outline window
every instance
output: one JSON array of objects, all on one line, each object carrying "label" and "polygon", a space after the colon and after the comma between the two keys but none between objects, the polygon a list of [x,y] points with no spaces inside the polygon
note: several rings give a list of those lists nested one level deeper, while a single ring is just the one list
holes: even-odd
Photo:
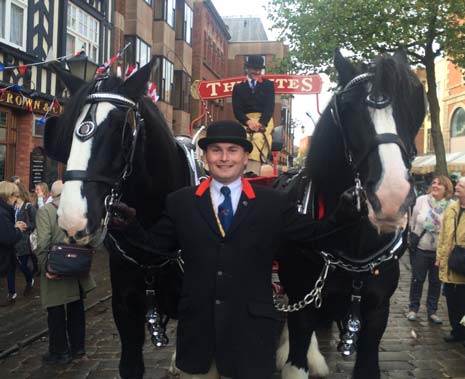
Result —
[{"label": "window", "polygon": [[[180,40],[184,40],[187,44],[192,45],[192,38],[193,16],[193,12],[191,8],[183,1],[178,0],[178,9],[184,9],[183,13],[179,12],[176,27],[176,39]],[[182,14],[182,19],[181,17]]]},{"label": "window", "polygon": [[163,57],[158,57],[158,65],[155,71],[153,80],[157,87],[159,92],[160,100],[168,103],[172,103],[173,82],[174,78],[174,64]]},{"label": "window", "polygon": [[0,41],[13,45],[24,50],[25,50],[26,46],[27,11],[27,0],[0,0]]},{"label": "window", "polygon": [[465,111],[463,108],[459,108],[454,111],[451,122],[451,137],[458,137],[465,136]]},{"label": "window", "polygon": [[176,11],[175,10],[175,0],[158,0],[155,4],[155,11],[154,15],[156,20],[163,20],[167,22],[170,26],[174,28],[175,26]]},{"label": "window", "polygon": [[75,54],[77,51],[84,50],[89,59],[95,62],[98,62],[99,48],[99,32],[100,24],[98,20],[72,3],[69,3],[68,9],[67,22],[66,53],[69,54]]},{"label": "window", "polygon": [[149,62],[151,58],[151,48],[150,46],[140,39],[136,37],[136,50],[135,63],[138,64],[138,68],[143,66]]},{"label": "window", "polygon": [[193,43],[192,42],[192,38],[193,18],[193,10],[186,4],[185,10],[184,13],[184,40],[189,44]]},{"label": "window", "polygon": [[173,105],[175,109],[178,109],[186,112],[190,112],[190,90],[191,78],[187,74],[187,73],[181,70],[175,70],[174,73],[174,88]]},{"label": "window", "polygon": [[43,137],[44,133],[45,124],[39,122],[39,121],[41,118],[42,117],[37,117],[35,116],[33,120],[33,128],[32,133],[33,137]]}]

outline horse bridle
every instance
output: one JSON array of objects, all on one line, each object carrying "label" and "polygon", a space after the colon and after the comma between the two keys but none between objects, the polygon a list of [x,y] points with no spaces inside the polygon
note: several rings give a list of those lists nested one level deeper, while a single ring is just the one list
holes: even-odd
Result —
[{"label": "horse bridle", "polygon": [[[360,167],[365,162],[372,151],[380,145],[393,143],[398,145],[403,156],[408,169],[410,169],[412,162],[416,155],[416,149],[414,143],[411,149],[407,149],[404,143],[397,134],[389,133],[376,134],[374,140],[361,156],[356,160],[348,142],[347,133],[341,121],[339,111],[338,101],[342,100],[345,95],[360,85],[370,81],[375,75],[369,72],[358,75],[347,83],[342,90],[336,93],[332,100],[331,109],[331,114],[334,122],[339,129],[344,149],[345,156],[348,163],[354,173],[356,188],[362,189],[360,181]],[[376,95],[370,92],[365,99],[365,103],[371,108],[382,109],[390,105],[392,100],[389,96],[384,94]]]},{"label": "horse bridle", "polygon": [[124,145],[127,124],[132,132],[132,140],[128,150],[124,157],[124,167],[116,179],[103,175],[95,175],[89,176],[86,170],[65,170],[63,177],[63,182],[70,181],[78,181],[103,183],[107,185],[111,188],[110,194],[106,196],[104,203],[106,212],[102,226],[102,233],[99,239],[99,244],[105,238],[109,221],[111,216],[111,210],[114,204],[119,201],[122,195],[121,189],[124,182],[132,172],[137,140],[140,130],[143,126],[144,122],[138,109],[138,103],[128,98],[118,94],[103,92],[98,92],[102,82],[107,77],[103,77],[96,82],[95,89],[97,91],[87,96],[85,100],[84,104],[90,104],[89,110],[81,123],[76,127],[75,132],[76,137],[83,141],[87,141],[95,135],[97,129],[96,116],[97,107],[98,103],[107,102],[117,107],[126,111],[121,143],[121,147],[123,151],[128,147]]}]

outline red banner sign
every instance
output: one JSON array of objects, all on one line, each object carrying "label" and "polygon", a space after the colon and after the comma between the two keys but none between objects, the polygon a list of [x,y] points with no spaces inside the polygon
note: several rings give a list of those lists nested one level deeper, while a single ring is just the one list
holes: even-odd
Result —
[{"label": "red banner sign", "polygon": [[[265,75],[263,77],[274,82],[275,90],[275,94],[317,94],[321,92],[322,84],[322,78],[318,75]],[[233,87],[237,83],[244,81],[245,77],[235,77],[221,80],[207,81],[195,81],[192,85],[192,94],[194,98],[198,99],[200,98],[206,100],[223,98],[232,96]]]}]

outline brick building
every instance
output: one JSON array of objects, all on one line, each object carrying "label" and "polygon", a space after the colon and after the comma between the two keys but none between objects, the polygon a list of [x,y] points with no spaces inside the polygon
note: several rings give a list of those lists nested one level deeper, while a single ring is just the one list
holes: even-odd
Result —
[{"label": "brick building", "polygon": [[46,157],[41,147],[42,143],[43,126],[39,120],[46,115],[53,115],[62,112],[62,107],[54,99],[61,103],[63,89],[53,73],[45,66],[40,64],[32,65],[44,61],[49,53],[54,58],[72,54],[83,48],[90,59],[97,64],[104,61],[112,54],[113,24],[113,0],[76,0],[72,1],[42,0],[7,0],[0,3],[2,10],[0,14],[0,63],[7,68],[0,70],[0,88],[2,96],[0,98],[0,180],[7,180],[13,175],[19,175],[27,186],[33,188],[34,183],[42,181],[50,182],[56,179],[58,174],[58,165]]},{"label": "brick building", "polygon": [[[228,58],[228,43],[231,37],[229,33],[226,25],[214,6],[211,0],[194,0],[194,20],[193,37],[194,41],[192,58],[193,62],[193,67],[192,71],[194,80],[216,80],[230,76],[228,72],[227,62]],[[213,120],[225,119],[224,101],[222,98],[214,101],[210,101],[206,104],[209,115],[202,120],[198,120],[200,124],[208,125]],[[192,119],[197,118],[202,112],[203,104],[199,101],[194,101],[192,109]]]}]

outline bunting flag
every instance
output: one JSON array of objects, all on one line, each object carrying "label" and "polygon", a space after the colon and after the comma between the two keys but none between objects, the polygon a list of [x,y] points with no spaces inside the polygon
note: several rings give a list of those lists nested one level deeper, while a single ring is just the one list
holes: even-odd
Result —
[{"label": "bunting flag", "polygon": [[5,70],[5,66],[1,63],[0,64],[0,72]]},{"label": "bunting flag", "polygon": [[28,67],[27,65],[20,65],[22,66],[18,66],[18,70],[20,75],[23,76],[25,74]]},{"label": "bunting flag", "polygon": [[124,49],[119,50],[115,55],[110,58],[110,60],[96,70],[96,73],[95,78],[97,78],[105,73],[108,69],[110,67],[120,58],[122,58],[125,50],[129,47],[131,43],[129,42],[122,48]]},{"label": "bunting flag", "polygon": [[154,103],[158,101],[159,97],[157,94],[157,91],[156,86],[154,83],[150,82],[148,84],[148,95],[149,95],[151,99]]},{"label": "bunting flag", "polygon": [[60,104],[56,98],[53,99],[55,100],[53,100],[51,108],[55,108],[60,106]]},{"label": "bunting flag", "polygon": [[37,124],[41,126],[45,125],[46,120],[44,116],[42,116],[38,121],[37,119]]},{"label": "bunting flag", "polygon": [[136,66],[131,64],[128,64],[126,70],[125,75],[125,79],[129,78],[129,77],[137,71]]}]

